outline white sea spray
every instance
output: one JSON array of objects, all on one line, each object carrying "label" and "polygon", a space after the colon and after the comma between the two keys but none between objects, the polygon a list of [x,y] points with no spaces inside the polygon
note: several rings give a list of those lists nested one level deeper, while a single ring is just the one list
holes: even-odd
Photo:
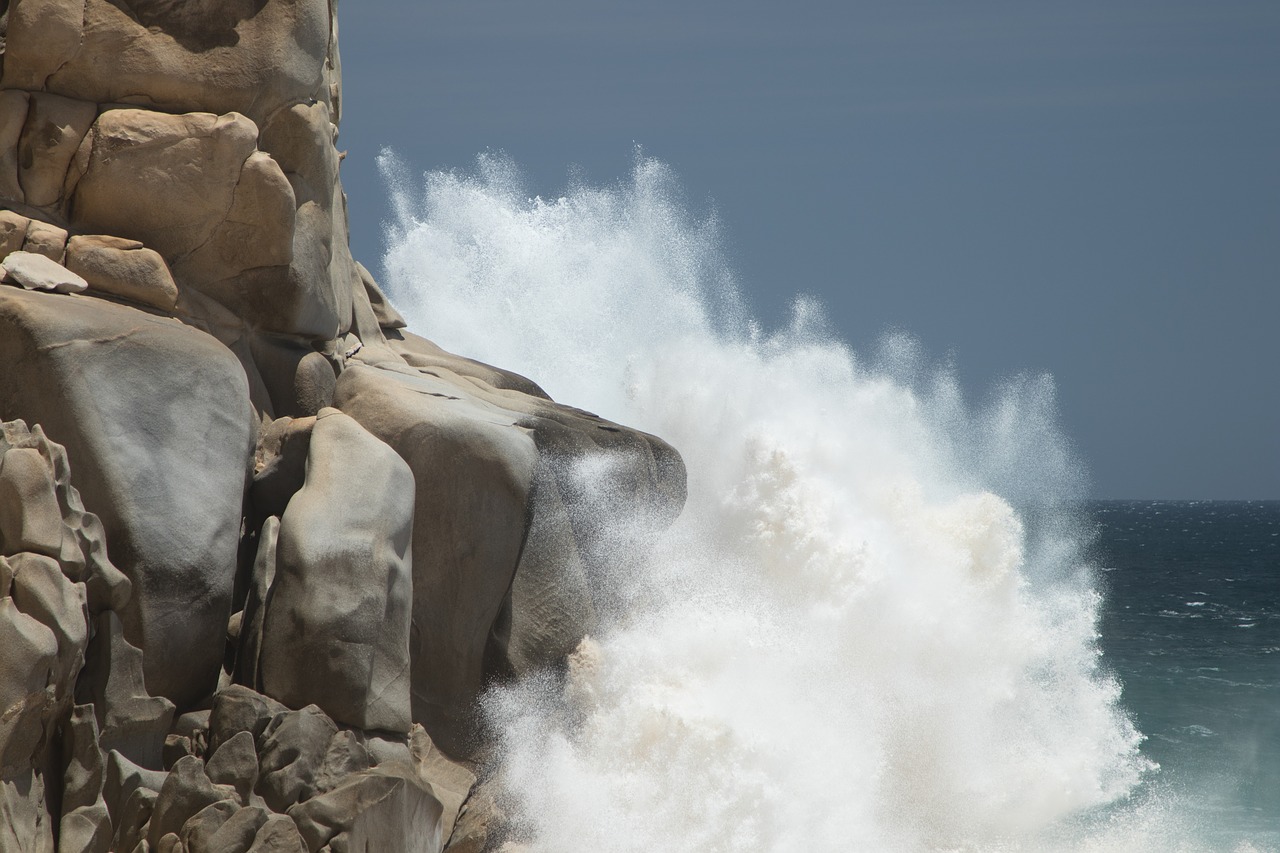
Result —
[{"label": "white sea spray", "polygon": [[[749,318],[720,250],[714,219],[691,218],[668,168],[639,157],[630,180],[608,188],[574,187],[563,199],[528,199],[516,169],[502,157],[482,156],[475,174],[430,172],[423,185],[403,181],[404,168],[384,154],[383,166],[395,184],[385,283],[414,328],[449,349],[529,375],[557,399],[661,436],[681,452],[689,472],[689,501],[675,526],[656,542],[644,570],[600,578],[623,605],[573,655],[566,678],[534,677],[491,693],[485,708],[501,739],[499,777],[523,838],[537,851],[1151,850],[1178,837],[1158,798],[1128,811],[1105,807],[1128,799],[1150,768],[1097,647],[1099,601],[1070,502],[1082,496],[1081,469],[1057,428],[1052,380],[1032,375],[1010,379],[981,408],[968,406],[947,369],[931,367],[908,338],[890,335],[868,359],[832,337],[814,301],[798,298],[788,327],[765,333]],[[586,487],[607,488],[607,461],[581,466]],[[620,549],[634,532],[615,519]]]}]

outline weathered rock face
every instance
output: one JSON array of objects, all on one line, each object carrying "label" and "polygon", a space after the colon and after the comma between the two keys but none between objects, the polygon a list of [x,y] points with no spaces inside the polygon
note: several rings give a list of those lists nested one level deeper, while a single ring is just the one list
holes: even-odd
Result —
[{"label": "weathered rock face", "polygon": [[[177,289],[203,293],[262,330],[321,342],[350,329],[353,290],[364,290],[349,252],[334,138],[340,105],[336,29],[329,3],[321,0],[186,3],[94,0],[19,0],[9,5],[0,91],[0,196],[36,226],[27,247],[60,262],[69,232],[133,239],[158,253],[173,273]],[[155,302],[120,286],[102,290],[149,305]],[[184,311],[207,321],[208,308],[187,304]]]},{"label": "weathered rock face", "polygon": [[171,314],[176,307],[178,292],[170,271],[162,256],[154,250],[145,248],[141,242],[116,237],[100,236],[74,236],[68,241],[65,259],[66,268],[84,278],[88,287],[145,306],[153,307]]},{"label": "weathered rock face", "polygon": [[24,251],[14,251],[4,258],[5,263],[0,274],[5,283],[14,284],[29,290],[40,290],[63,293],[75,293],[87,289],[87,282],[81,277],[45,255]]},{"label": "weathered rock face", "polygon": [[[684,466],[666,443],[552,401],[531,380],[448,353],[412,334],[365,268],[350,258],[336,138],[342,102],[333,0],[13,0],[0,4],[0,712],[0,851],[322,851],[480,849],[498,842],[485,826],[502,818],[484,795],[467,803],[477,777],[464,763],[486,746],[477,704],[491,681],[560,666],[611,603],[597,580],[643,550],[618,547],[609,532],[618,518],[643,534],[668,525],[684,501]],[[577,474],[585,466],[610,472],[589,484]]]},{"label": "weathered rock face", "polygon": [[[412,590],[410,543],[413,522],[414,478],[408,466],[393,450],[336,409],[324,409],[312,427],[304,486],[292,497],[280,521],[275,550],[276,563],[265,609],[258,666],[264,691],[290,705],[318,704],[337,720],[359,728],[407,733],[411,726],[409,662],[410,609]],[[299,658],[309,661],[308,666],[298,667]]]},{"label": "weathered rock face", "polygon": [[462,396],[465,391],[430,377],[353,365],[340,377],[336,403],[403,456],[417,474],[413,593],[414,597],[413,688],[415,718],[429,722],[448,748],[464,752],[470,710],[486,678],[485,655],[525,543],[530,496],[538,454],[530,435],[515,425],[515,419],[500,410],[489,410]]},{"label": "weathered rock face", "polygon": [[[29,430],[21,420],[0,424],[0,650],[0,765],[0,815],[7,817],[0,829],[0,850],[52,850],[57,813],[50,806],[59,802],[63,838],[83,838],[98,849],[111,828],[101,796],[100,724],[94,715],[111,716],[127,699],[116,685],[93,706],[76,705],[80,693],[89,686],[81,671],[112,638],[93,626],[108,620],[130,597],[130,582],[106,559],[102,527],[95,516],[87,512],[72,484],[64,449],[48,440],[39,426]],[[137,659],[121,660],[115,674],[116,684],[142,678]],[[61,752],[68,758],[62,780],[51,758]],[[172,715],[173,705],[157,699],[160,716]],[[145,752],[149,744],[138,738],[127,745]]]},{"label": "weathered rock face", "polygon": [[[11,3],[3,82],[6,88],[46,91],[89,102],[137,104],[167,112],[241,110],[257,120],[284,106],[314,97],[337,103],[337,44],[330,4],[325,0],[198,0],[182,3],[146,0],[111,3],[106,0],[29,0]],[[104,73],[103,59],[111,58],[111,72]]]},{"label": "weathered rock face", "polygon": [[223,655],[222,642],[231,608],[243,502],[254,435],[246,378],[238,360],[212,337],[181,322],[101,300],[0,288],[0,411],[6,417],[23,417],[57,436],[75,461],[73,478],[89,505],[100,509],[111,553],[134,583],[134,597],[122,612],[127,638],[147,651],[147,682],[154,691],[184,705],[214,692]]}]

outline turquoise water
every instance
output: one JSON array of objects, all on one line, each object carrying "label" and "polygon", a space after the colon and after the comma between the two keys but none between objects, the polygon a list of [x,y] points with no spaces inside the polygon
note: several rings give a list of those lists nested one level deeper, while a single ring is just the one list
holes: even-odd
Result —
[{"label": "turquoise water", "polygon": [[1146,737],[1142,752],[1162,766],[1151,783],[1169,787],[1205,838],[1225,850],[1246,839],[1267,849],[1280,847],[1280,501],[1227,502],[1105,501],[1088,506],[1099,527],[1093,559],[1101,567],[1106,601],[1101,626],[1104,659],[1123,681],[1123,702]]}]

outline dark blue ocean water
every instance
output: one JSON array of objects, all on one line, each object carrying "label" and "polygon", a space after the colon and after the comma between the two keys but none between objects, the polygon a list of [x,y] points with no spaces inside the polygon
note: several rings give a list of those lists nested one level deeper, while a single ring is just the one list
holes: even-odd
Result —
[{"label": "dark blue ocean water", "polygon": [[1105,661],[1124,683],[1124,702],[1146,739],[1142,750],[1161,767],[1150,783],[1167,789],[1212,846],[1228,851],[1245,838],[1268,849],[1280,849],[1280,501],[1228,502],[1104,501],[1087,506],[1099,529],[1091,560],[1102,568],[1105,602],[1101,630]]}]

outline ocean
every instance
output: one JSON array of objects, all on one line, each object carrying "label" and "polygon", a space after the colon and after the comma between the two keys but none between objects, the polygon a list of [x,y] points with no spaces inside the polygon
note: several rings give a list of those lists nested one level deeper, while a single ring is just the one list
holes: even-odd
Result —
[{"label": "ocean", "polygon": [[1122,702],[1146,738],[1141,751],[1160,766],[1160,782],[1176,793],[1197,827],[1216,849],[1229,850],[1245,838],[1267,849],[1280,849],[1280,501],[1101,501],[1090,503],[1085,511],[1097,521],[1098,536],[1090,556],[1102,569],[1104,604],[1100,628],[1104,659],[1123,683]]},{"label": "ocean", "polygon": [[[1257,853],[1277,846],[1276,504],[1089,503],[1087,465],[1061,430],[1052,376],[1014,373],[976,401],[921,344],[900,333],[855,345],[834,336],[820,304],[801,296],[782,325],[768,329],[752,316],[714,220],[690,215],[678,180],[662,162],[638,157],[632,175],[609,186],[574,185],[556,199],[532,196],[514,163],[485,154],[472,170],[417,175],[385,154],[393,206],[381,279],[412,328],[451,350],[531,376],[557,400],[661,436],[680,451],[688,467],[689,497],[681,517],[661,538],[627,518],[598,518],[596,535],[621,556],[594,566],[592,584],[610,604],[560,677],[534,676],[493,689],[482,705],[497,746],[493,773],[516,840],[535,853],[1039,851]],[[607,457],[574,465],[584,491],[612,488]]]}]

